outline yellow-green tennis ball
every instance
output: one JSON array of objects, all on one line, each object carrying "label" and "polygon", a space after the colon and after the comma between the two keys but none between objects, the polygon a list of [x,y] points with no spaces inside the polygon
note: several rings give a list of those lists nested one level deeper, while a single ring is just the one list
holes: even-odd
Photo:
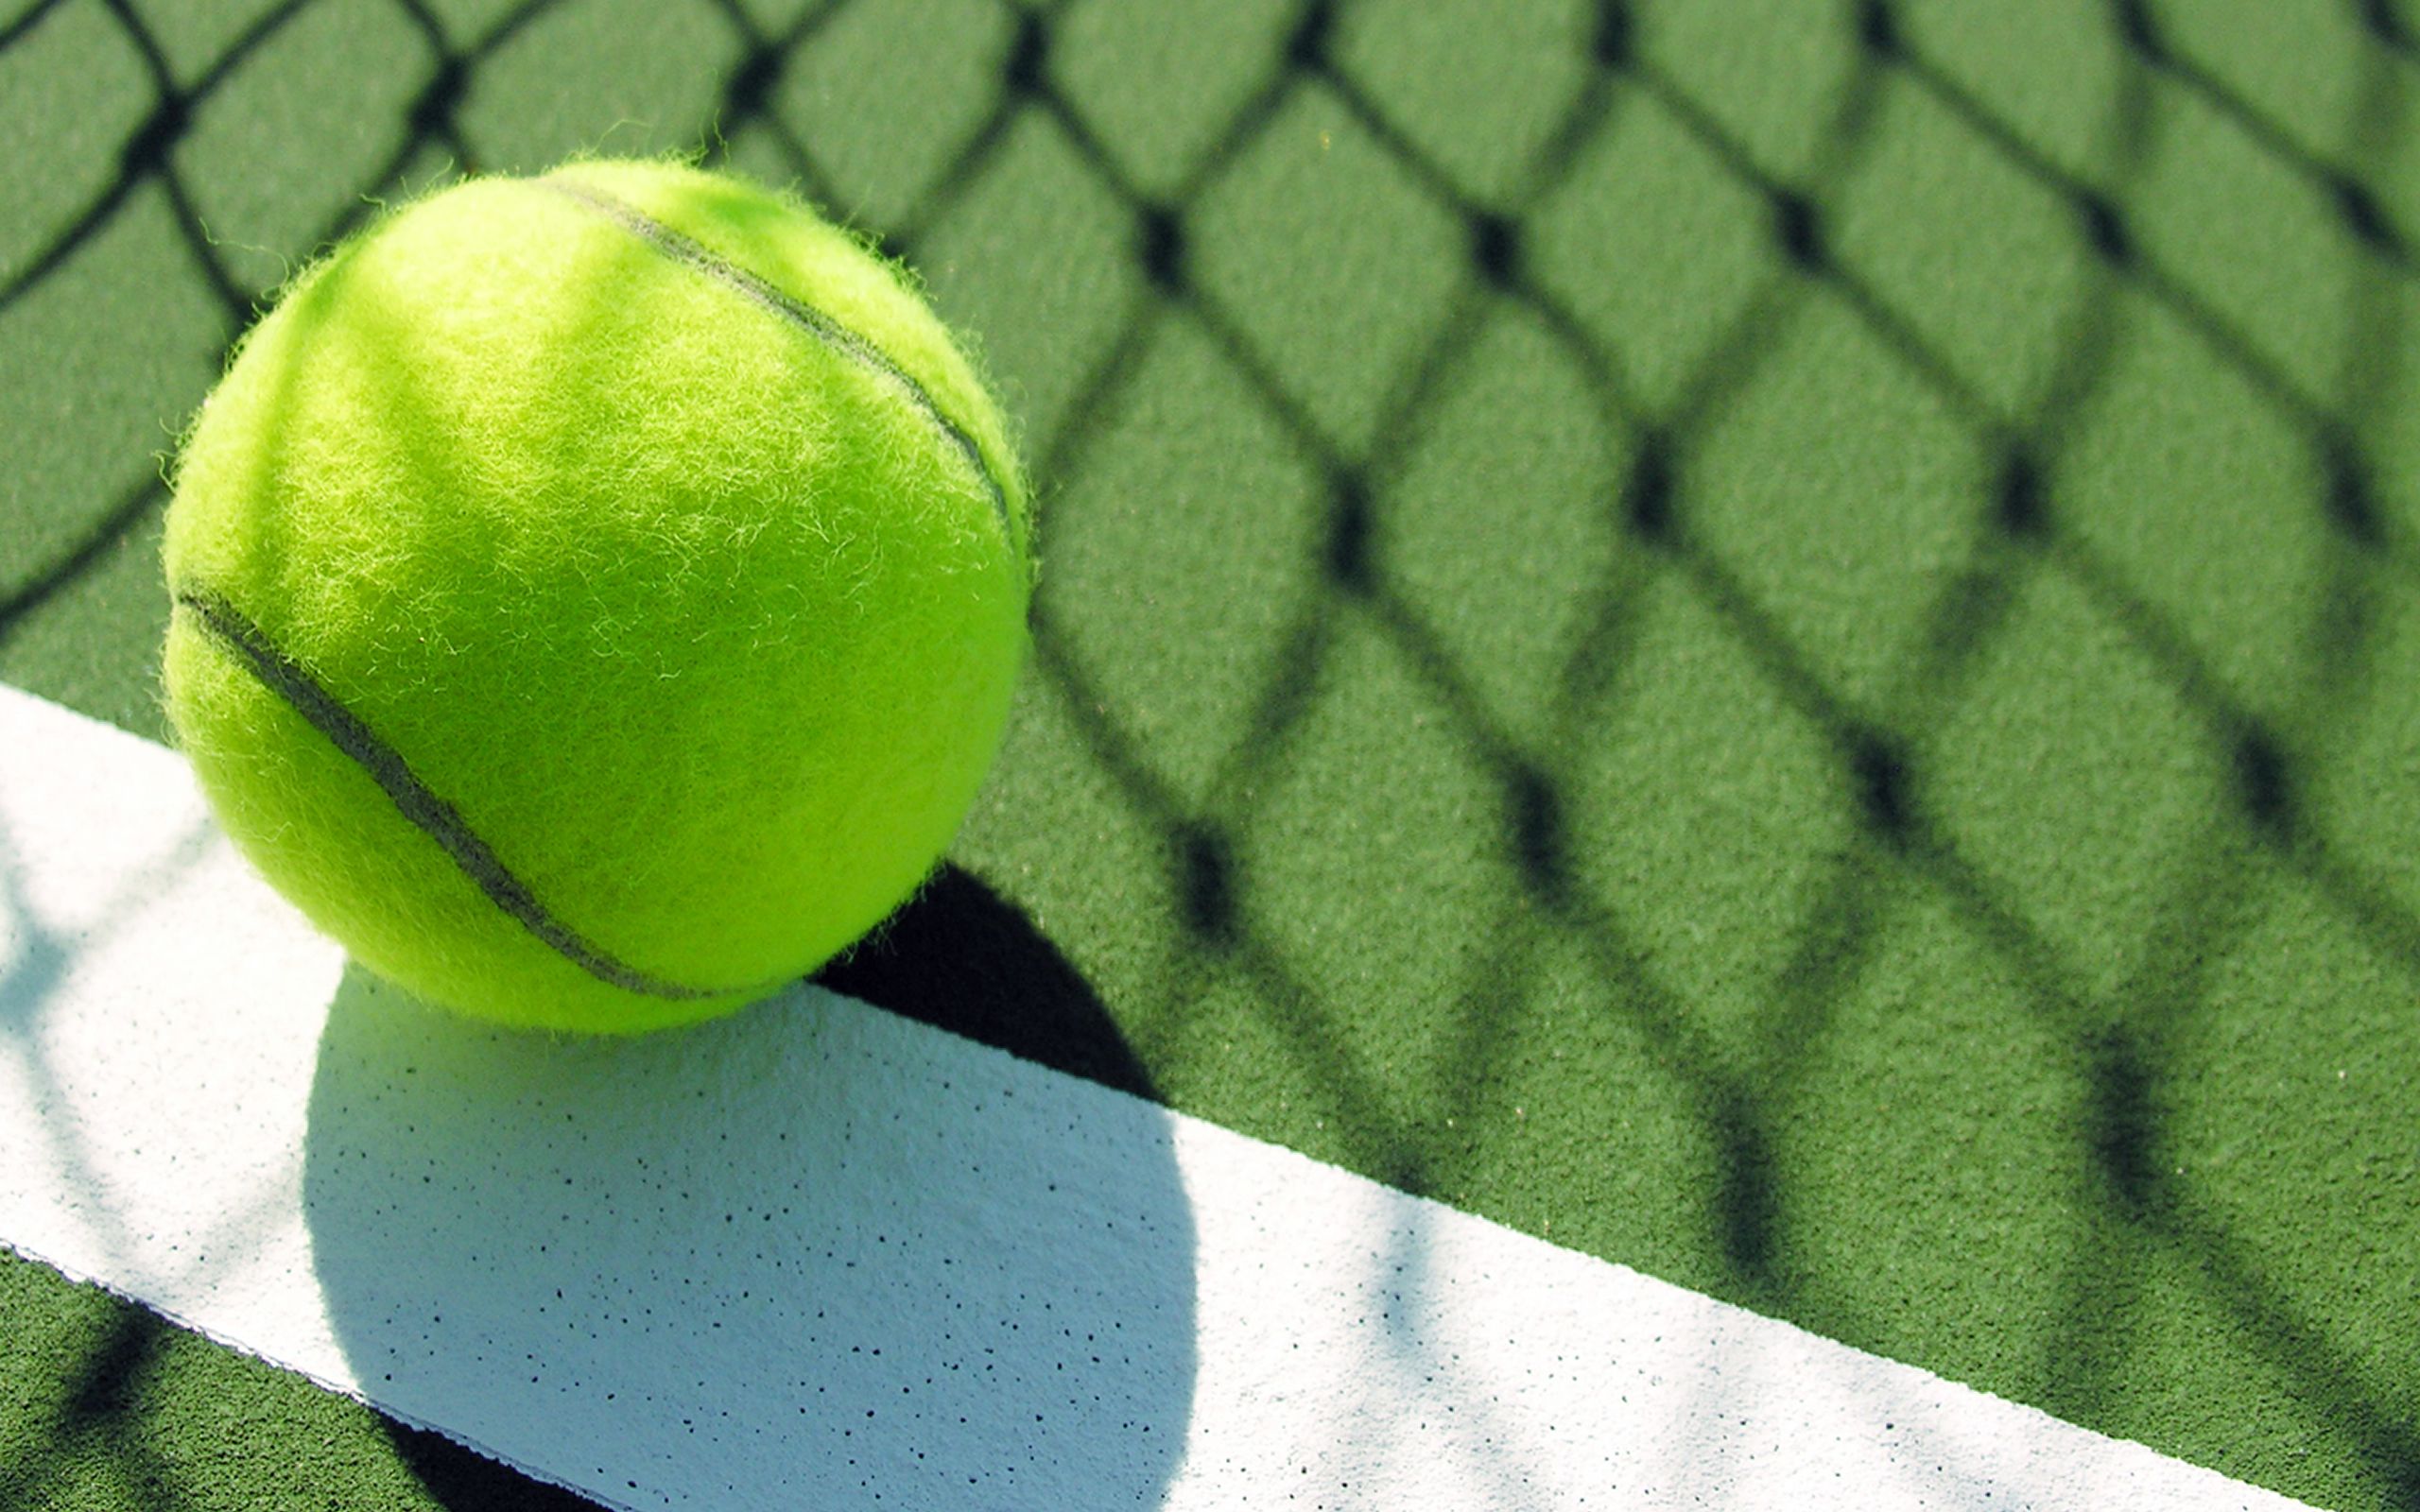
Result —
[{"label": "yellow-green tennis ball", "polygon": [[168,713],[224,828],[278,888],[369,967],[439,1005],[512,1023],[612,1033],[643,1030],[727,1012],[808,972],[880,921],[920,885],[952,838],[996,748],[1027,639],[1028,500],[1002,418],[963,354],[900,274],[789,198],[671,163],[590,162],[538,178],[473,180],[388,216],[300,278],[248,337],[182,447],[164,549],[173,609],[164,659]]}]

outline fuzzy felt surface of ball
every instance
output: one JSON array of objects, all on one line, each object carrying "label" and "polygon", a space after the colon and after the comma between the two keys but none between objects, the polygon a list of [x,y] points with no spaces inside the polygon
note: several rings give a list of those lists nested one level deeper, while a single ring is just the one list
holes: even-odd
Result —
[{"label": "fuzzy felt surface of ball", "polygon": [[247,337],[180,447],[164,555],[172,609],[164,666],[169,717],[224,829],[276,886],[363,964],[436,1004],[510,1024],[607,1033],[642,1031],[725,1013],[808,973],[890,915],[931,874],[995,754],[1024,652],[1032,568],[1028,496],[1005,421],[969,360],[903,273],[789,197],[678,163],[596,161],[529,179],[475,178],[386,215],[296,279]]}]

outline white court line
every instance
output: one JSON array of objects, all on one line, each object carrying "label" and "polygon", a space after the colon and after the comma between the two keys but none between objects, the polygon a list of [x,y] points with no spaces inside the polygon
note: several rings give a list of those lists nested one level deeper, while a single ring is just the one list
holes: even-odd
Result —
[{"label": "white court line", "polygon": [[0,688],[0,1241],[251,1352],[615,1505],[683,1506],[1510,1508],[2285,1508],[2299,1503],[856,1003],[810,989],[706,1027],[614,1043],[495,1033],[421,1009],[346,965],[219,840],[175,754],[10,689]]}]

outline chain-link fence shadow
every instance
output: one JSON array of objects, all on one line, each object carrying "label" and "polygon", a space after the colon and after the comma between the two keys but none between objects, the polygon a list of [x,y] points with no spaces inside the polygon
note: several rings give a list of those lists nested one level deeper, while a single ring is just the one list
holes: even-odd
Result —
[{"label": "chain-link fence shadow", "polygon": [[[2353,1052],[2327,1017],[2420,990],[2413,775],[2420,576],[2411,499],[2410,109],[2420,35],[2389,0],[2315,6],[2300,26],[2328,80],[2296,94],[2210,19],[2122,0],[1991,26],[1876,0],[1773,18],[1772,35],[1619,0],[1504,16],[1531,73],[1464,77],[1456,21],[1322,0],[1175,19],[1098,0],[949,7],[702,0],[648,13],[697,53],[666,68],[717,160],[798,185],[918,265],[1013,387],[1046,513],[1034,670],[999,798],[960,852],[1084,969],[1167,1096],[1235,1123],[1259,1115],[1219,1077],[1282,1067],[1263,1127],[1394,1184],[1480,1209],[1889,1353],[1923,1352],[1887,1290],[1842,1274],[1856,1162],[1974,1118],[1988,1069],[1862,1143],[1839,1095],[1907,1042],[1996,1022],[1962,1058],[2023,1060],[2071,1103],[2021,1109],[2057,1216],[2009,1240],[2041,1326],[1927,1363],[2123,1435],[2164,1432],[2136,1399],[2151,1332],[2293,1403],[2233,1469],[2296,1494],[2420,1509],[2420,1416],[2405,1272],[2314,1204],[2306,1236],[2276,1219],[2302,1203],[2224,1125],[2263,1104],[2251,1073]],[[0,318],[60,350],[135,319],[231,342],[284,270],[416,185],[615,141],[614,78],[580,72],[596,5],[294,0],[169,33],[144,5],[44,0],[0,25],[0,67],[28,77],[80,47],[121,74],[0,246]],[[158,519],[157,438],[84,461],[0,580],[0,658],[45,632]],[[220,111],[311,29],[378,41],[358,110],[307,172],[275,162],[276,110]],[[1649,1078],[1661,1134],[1555,1123],[1538,1100],[1615,1066]],[[2374,1217],[2412,1173],[2409,1118],[2310,1175]],[[1659,1138],[1694,1191],[1641,1209],[1691,1230],[1651,1240],[1600,1198]],[[1989,1228],[1994,1179],[1916,1147],[1937,1214]],[[150,275],[177,311],[84,319],[76,303]],[[2311,998],[2244,1009],[2272,984],[2291,952],[2311,953]],[[1364,1032],[1417,983],[1431,1002],[1409,1030]],[[1585,1212],[1519,1205],[1581,1172]],[[2241,1422],[2157,1445],[2212,1458]],[[211,369],[188,359],[164,389],[196,399]],[[2408,1018],[2371,1065],[2410,1064]],[[117,248],[147,217],[154,263]]]}]

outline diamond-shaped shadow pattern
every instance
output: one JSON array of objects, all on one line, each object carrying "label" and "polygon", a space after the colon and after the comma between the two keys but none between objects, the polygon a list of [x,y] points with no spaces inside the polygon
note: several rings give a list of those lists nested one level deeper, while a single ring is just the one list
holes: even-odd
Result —
[{"label": "diamond-shaped shadow pattern", "polygon": [[[53,353],[56,391],[107,395],[114,417],[19,402],[9,442],[96,457],[72,501],[19,495],[30,559],[0,562],[0,667],[76,617],[155,525],[164,493],[123,410],[190,407],[219,353],[198,336],[137,396],[76,379],[95,323],[70,296],[145,216],[174,221],[148,329],[234,337],[279,271],[432,178],[680,144],[802,188],[916,261],[1025,416],[1047,517],[1035,666],[1002,769],[959,846],[1089,973],[1172,1100],[1393,1180],[2330,1504],[2420,1508],[2415,1118],[2386,1073],[2420,1046],[2339,1042],[2344,1006],[2420,1001],[2419,519],[2411,503],[2415,24],[2391,0],[2278,6],[2118,0],[1939,11],[1872,0],[1817,9],[1580,3],[1494,26],[1439,9],[1323,0],[1141,8],[1109,0],[284,1],[167,31],[133,0],[36,0],[0,22],[2,104],[51,158],[0,227],[0,351]],[[348,67],[338,38],[388,39],[343,121],[293,113],[278,71]],[[263,173],[281,138],[326,129],[343,183]],[[2247,1382],[2261,1420],[2149,1407]],[[1988,1169],[1961,1151],[2012,1121]],[[54,98],[72,52],[92,97]]]}]

